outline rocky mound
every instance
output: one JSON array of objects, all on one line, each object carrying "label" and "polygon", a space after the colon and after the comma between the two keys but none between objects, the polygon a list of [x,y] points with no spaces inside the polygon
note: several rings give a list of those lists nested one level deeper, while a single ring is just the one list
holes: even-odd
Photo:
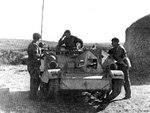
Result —
[{"label": "rocky mound", "polygon": [[143,72],[146,75],[148,75],[150,71],[150,15],[147,15],[142,18],[141,18],[135,22],[129,27],[126,30],[126,34],[125,47],[127,51],[128,55],[131,60],[133,68],[134,69],[138,71],[143,76]]}]

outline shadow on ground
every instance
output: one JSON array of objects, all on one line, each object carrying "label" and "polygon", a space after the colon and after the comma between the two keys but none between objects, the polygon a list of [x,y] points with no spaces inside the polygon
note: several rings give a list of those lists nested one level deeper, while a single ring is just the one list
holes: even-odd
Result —
[{"label": "shadow on ground", "polygon": [[103,102],[98,104],[98,105],[95,110],[95,112],[99,112],[105,110],[109,105],[111,103],[118,101],[125,100],[123,99],[114,99],[116,100],[111,100],[113,101],[103,103]]},{"label": "shadow on ground", "polygon": [[10,94],[5,97],[5,99],[0,99],[3,101],[0,101],[0,112],[8,113],[12,112],[13,113],[93,113],[94,111],[92,107],[84,103],[80,103],[62,102],[60,101],[56,103],[57,102],[50,102],[52,101],[47,102],[37,101],[32,101],[28,99],[28,91],[19,91],[17,92],[7,92]]}]

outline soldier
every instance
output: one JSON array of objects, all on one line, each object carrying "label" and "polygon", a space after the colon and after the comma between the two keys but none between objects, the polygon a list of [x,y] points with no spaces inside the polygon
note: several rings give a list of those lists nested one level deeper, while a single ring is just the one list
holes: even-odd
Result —
[{"label": "soldier", "polygon": [[40,81],[39,74],[40,76],[40,58],[43,56],[40,54],[39,45],[38,47],[39,40],[41,37],[39,33],[34,33],[33,36],[33,41],[29,44],[27,52],[28,54],[28,61],[27,68],[30,75],[30,89],[29,98],[32,100],[36,100],[38,99],[37,92],[39,87]]},{"label": "soldier", "polygon": [[72,50],[76,50],[78,45],[79,43],[80,45],[79,49],[80,48],[84,47],[83,46],[83,41],[75,36],[71,35],[71,34],[70,30],[66,30],[63,35],[58,42],[58,48],[62,47],[64,43],[64,45],[65,49]]},{"label": "soldier", "polygon": [[[119,40],[118,38],[114,38],[110,41],[112,41],[112,46],[114,47],[110,49],[108,53],[110,54],[110,56],[114,58],[117,62],[116,65],[117,63],[117,68],[118,70],[122,70],[124,74],[124,81],[123,83],[125,91],[125,95],[124,99],[128,99],[131,98],[131,90],[130,86],[131,86],[129,75],[129,69],[131,66],[129,59],[128,59],[126,51],[124,47],[119,44]],[[120,94],[121,90],[121,88],[119,88],[116,90],[107,97],[106,100],[108,101],[113,99]]]}]

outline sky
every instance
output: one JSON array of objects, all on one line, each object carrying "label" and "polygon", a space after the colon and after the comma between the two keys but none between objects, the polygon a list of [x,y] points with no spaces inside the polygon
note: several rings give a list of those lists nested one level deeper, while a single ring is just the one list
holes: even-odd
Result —
[{"label": "sky", "polygon": [[[69,29],[71,32],[71,34],[80,38],[85,42],[89,43],[93,43],[110,42],[113,37],[118,37],[121,43],[125,41],[125,32],[126,28],[130,26],[134,22],[143,17],[150,14],[150,4],[149,6],[150,0],[0,0],[0,38],[21,39],[32,39],[32,34],[35,32],[41,33],[41,28],[42,30],[42,39],[49,41],[58,41],[63,34],[65,30]],[[43,29],[41,27],[42,9],[42,5],[43,1],[44,1],[43,24]]]}]

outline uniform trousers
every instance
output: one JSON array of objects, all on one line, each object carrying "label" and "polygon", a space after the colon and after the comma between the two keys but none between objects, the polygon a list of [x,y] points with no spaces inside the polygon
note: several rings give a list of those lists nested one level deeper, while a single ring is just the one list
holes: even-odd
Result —
[{"label": "uniform trousers", "polygon": [[39,66],[35,66],[29,65],[28,66],[27,68],[30,75],[30,89],[29,98],[35,100],[33,99],[37,99],[37,94],[40,83],[40,77],[39,79],[40,71]]}]

